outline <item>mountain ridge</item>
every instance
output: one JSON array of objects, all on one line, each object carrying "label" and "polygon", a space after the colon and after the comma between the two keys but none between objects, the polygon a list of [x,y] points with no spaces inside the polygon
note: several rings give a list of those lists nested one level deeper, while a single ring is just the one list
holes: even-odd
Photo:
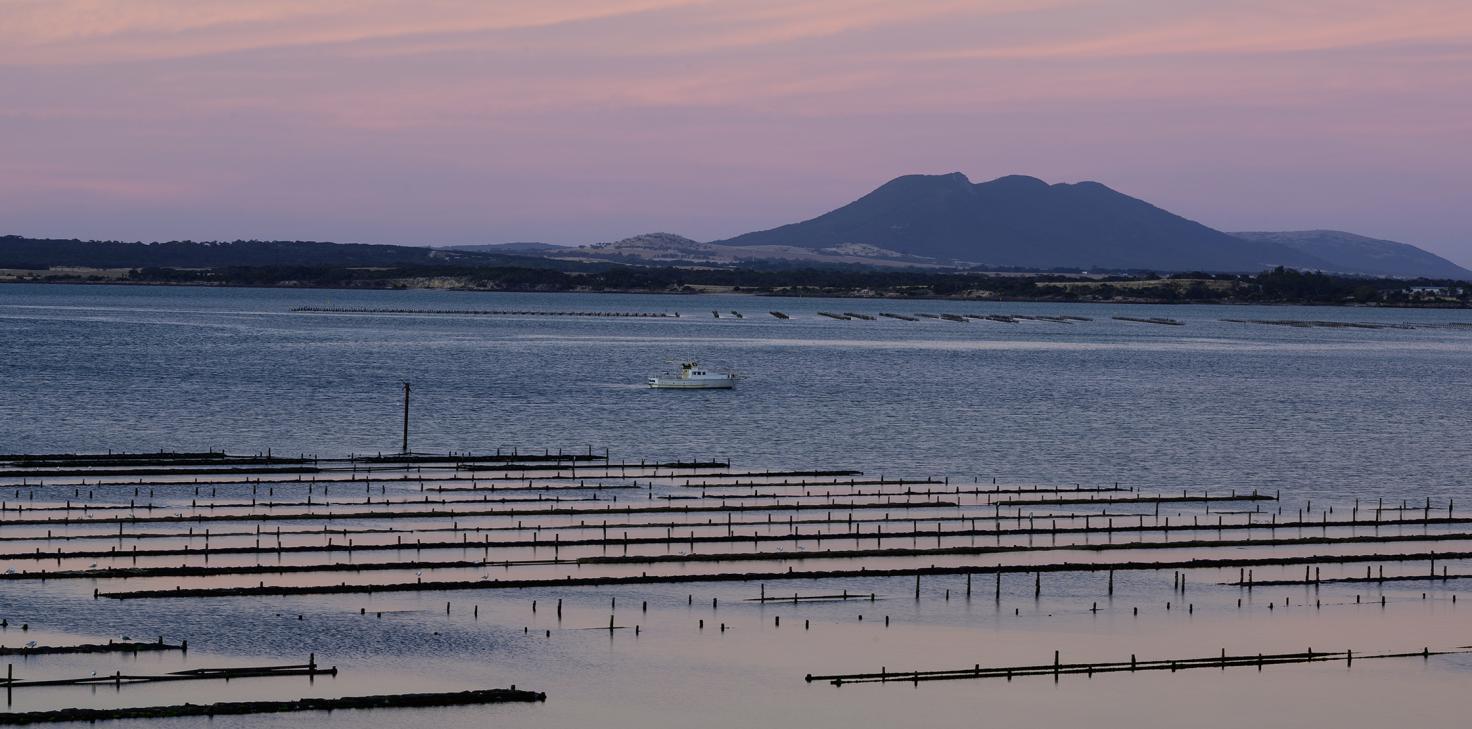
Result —
[{"label": "mountain ridge", "polygon": [[1009,175],[974,184],[963,172],[934,175],[899,175],[847,204],[809,219],[706,243],[670,233],[647,233],[609,242],[571,247],[529,242],[432,247],[333,243],[320,241],[132,242],[0,236],[0,268],[92,267],[96,268],[266,266],[508,266],[553,267],[620,264],[637,266],[790,268],[798,266],[1016,271],[1135,271],[1253,273],[1277,267],[1349,275],[1472,280],[1472,271],[1410,244],[1331,230],[1222,232],[1093,181],[1054,184],[1028,175]]},{"label": "mountain ridge", "polygon": [[1454,278],[1472,279],[1472,271],[1442,257],[1408,243],[1369,237],[1338,230],[1316,229],[1315,230],[1235,232],[1231,234],[1244,239],[1275,242],[1327,260],[1338,268],[1333,272],[1372,275],[1388,275],[1405,277]]},{"label": "mountain ridge", "polygon": [[961,172],[936,175],[906,175],[894,178],[853,202],[807,220],[713,242],[723,245],[785,245],[815,249],[846,243],[872,245],[906,254],[998,266],[1050,268],[1072,266],[1120,269],[1148,269],[1250,272],[1281,265],[1299,268],[1321,268],[1329,262],[1287,246],[1238,238],[1167,211],[1096,182],[1051,183],[1027,175],[1010,175],[975,184]]}]

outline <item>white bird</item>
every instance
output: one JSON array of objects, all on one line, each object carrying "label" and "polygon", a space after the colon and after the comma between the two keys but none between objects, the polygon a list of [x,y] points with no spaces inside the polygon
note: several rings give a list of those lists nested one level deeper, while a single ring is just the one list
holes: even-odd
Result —
[{"label": "white bird", "polygon": [[416,577],[422,576],[423,572],[421,571],[416,571],[415,574]]},{"label": "white bird", "polygon": [[30,640],[26,645],[27,648],[32,648],[36,647],[37,643],[38,642],[34,640]]},{"label": "white bird", "polygon": [[13,575],[16,572],[14,568],[7,568],[5,574],[9,575]]},{"label": "white bird", "polygon": [[98,563],[94,562],[89,564],[88,569],[93,569],[97,568],[97,564]]}]

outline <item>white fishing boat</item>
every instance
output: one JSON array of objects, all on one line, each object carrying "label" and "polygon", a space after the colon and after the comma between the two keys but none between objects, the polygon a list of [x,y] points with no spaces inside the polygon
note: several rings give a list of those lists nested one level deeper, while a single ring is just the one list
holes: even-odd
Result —
[{"label": "white fishing boat", "polygon": [[729,389],[733,387],[736,379],[734,374],[713,372],[701,367],[696,361],[681,363],[679,372],[648,378],[648,387],[658,389]]}]

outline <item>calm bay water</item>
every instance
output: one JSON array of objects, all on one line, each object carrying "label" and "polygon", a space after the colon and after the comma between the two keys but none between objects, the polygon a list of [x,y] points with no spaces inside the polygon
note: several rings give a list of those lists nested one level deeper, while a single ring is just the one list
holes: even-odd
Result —
[{"label": "calm bay water", "polygon": [[[1292,494],[1353,494],[1388,487],[1441,495],[1461,487],[1472,446],[1464,431],[1472,414],[1472,329],[1305,329],[1222,322],[1222,318],[1338,320],[1433,324],[1472,321],[1470,312],[1287,307],[1170,307],[783,299],[734,296],[542,295],[429,292],[373,292],[12,285],[0,289],[0,452],[221,448],[339,453],[398,449],[400,380],[414,382],[413,446],[420,449],[602,448],[637,457],[728,456],[752,465],[822,464],[896,473],[939,473],[1196,488],[1280,488]],[[681,312],[681,319],[292,314],[295,305],[371,307]],[[733,392],[650,392],[639,383],[682,357],[731,368],[748,378]],[[1073,324],[922,321],[836,321],[814,316],[816,311],[1068,314],[1094,318]],[[1178,327],[1112,321],[1112,315],[1173,317],[1186,323]],[[710,310],[744,312],[746,319],[712,318]],[[782,309],[796,319],[781,322],[765,312]]]},{"label": "calm bay water", "polygon": [[[1168,307],[785,299],[732,296],[538,295],[13,285],[0,288],[0,452],[198,449],[336,454],[398,449],[401,380],[414,382],[413,446],[422,450],[601,449],[630,458],[728,457],[744,467],[856,467],[875,474],[998,477],[1008,481],[1120,483],[1148,488],[1281,489],[1288,505],[1377,495],[1466,499],[1472,394],[1472,327],[1472,312],[1283,307]],[[923,601],[909,601],[906,578],[824,583],[892,597],[872,604],[749,605],[753,586],[739,583],[586,590],[94,602],[91,583],[0,583],[0,617],[34,623],[37,633],[0,635],[7,646],[46,635],[190,637],[190,656],[138,657],[132,671],[279,661],[309,650],[345,670],[339,679],[221,686],[17,692],[18,709],[521,685],[549,693],[546,705],[312,716],[310,723],[343,726],[953,726],[985,719],[1003,726],[1379,726],[1414,715],[1423,726],[1459,726],[1465,657],[1403,662],[1071,679],[836,687],[801,682],[808,672],[1040,662],[1059,649],[1080,660],[1209,655],[1317,647],[1382,649],[1465,644],[1466,615],[1446,599],[1417,600],[1425,585],[1385,586],[1389,608],[1357,604],[1358,586],[1260,590],[1237,608],[1241,590],[1211,584],[1233,575],[1192,576],[1191,612],[1164,610],[1164,574],[1122,574],[1117,594],[1099,614],[1086,609],[1102,592],[1099,575],[1061,575],[1037,601],[1022,577],[1006,585],[1002,600],[960,600],[960,578],[929,580]],[[290,313],[299,306],[676,312],[679,320]],[[746,379],[732,392],[649,391],[642,379],[685,357],[741,372]],[[1085,322],[833,321],[817,311],[1075,315]],[[1418,325],[1413,329],[1307,329],[1224,322],[1224,318],[1334,320]],[[215,718],[214,727],[299,727],[304,716]],[[20,670],[74,676],[93,663],[57,657]],[[612,596],[641,636],[590,629],[606,624]],[[1114,321],[1115,315],[1180,319],[1180,327]],[[560,597],[568,604],[566,622],[554,622],[544,607]]]}]

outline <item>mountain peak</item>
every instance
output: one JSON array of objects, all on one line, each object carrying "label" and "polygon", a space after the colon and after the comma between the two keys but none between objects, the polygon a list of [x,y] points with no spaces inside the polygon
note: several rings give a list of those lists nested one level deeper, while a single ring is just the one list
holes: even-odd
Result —
[{"label": "mountain peak", "polygon": [[973,185],[963,173],[936,175],[908,175],[895,178],[854,202],[810,220],[718,241],[726,245],[781,245],[818,249],[844,244],[863,244],[942,261],[1008,267],[1256,271],[1276,265],[1314,267],[1324,262],[1285,246],[1239,239],[1170,213],[1097,183],[1053,184],[1029,175],[1009,175]]},{"label": "mountain peak", "polygon": [[1051,186],[1048,183],[1036,177],[1018,174],[1013,174],[1000,177],[985,183],[979,183],[978,186],[987,186],[1008,187],[1022,189],[1045,189]]},{"label": "mountain peak", "polygon": [[895,178],[853,202],[806,221],[738,236],[718,243],[733,246],[785,246],[820,250],[846,246],[870,246],[943,263],[1039,269],[1066,268],[1239,272],[1257,272],[1273,266],[1376,275],[1472,278],[1471,272],[1414,246],[1333,231],[1228,234],[1182,217],[1094,181],[1051,184],[1033,176],[1014,174],[974,184],[961,172],[934,175],[914,174]]},{"label": "mountain peak", "polygon": [[941,174],[909,174],[896,177],[875,189],[871,194],[900,190],[936,190],[940,189],[959,190],[968,189],[973,185],[967,176],[959,172]]}]

